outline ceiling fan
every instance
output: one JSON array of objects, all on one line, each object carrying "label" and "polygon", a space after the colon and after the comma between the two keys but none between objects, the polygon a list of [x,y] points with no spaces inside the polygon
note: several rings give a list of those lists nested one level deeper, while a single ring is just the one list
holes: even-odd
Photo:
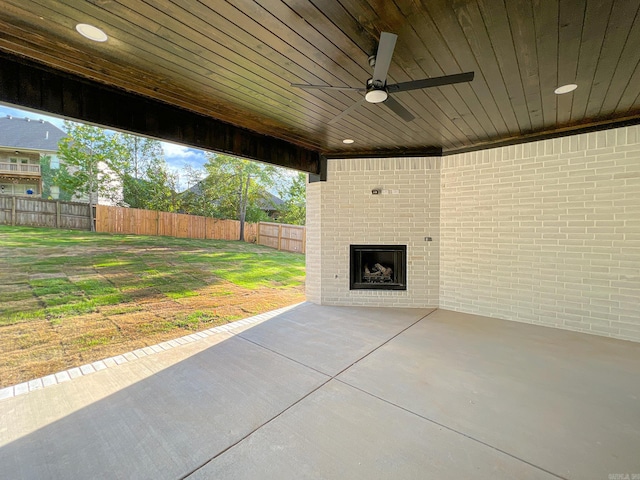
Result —
[{"label": "ceiling fan", "polygon": [[472,81],[474,77],[474,72],[469,72],[391,84],[387,84],[387,76],[398,35],[382,31],[376,55],[369,57],[369,65],[374,68],[373,77],[368,80],[365,87],[334,86],[298,84],[292,84],[290,86],[305,89],[341,90],[366,92],[362,100],[352,105],[328,122],[330,125],[348,114],[365,101],[372,103],[382,103],[407,122],[412,121],[415,117],[403,106],[389,94],[400,92]]}]

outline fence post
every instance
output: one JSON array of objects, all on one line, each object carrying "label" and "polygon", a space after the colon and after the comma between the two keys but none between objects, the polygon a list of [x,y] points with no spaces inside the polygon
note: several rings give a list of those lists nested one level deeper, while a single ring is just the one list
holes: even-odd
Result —
[{"label": "fence post", "polygon": [[279,252],[281,250],[282,232],[282,226],[280,223],[278,226],[278,248]]},{"label": "fence post", "polygon": [[256,240],[256,244],[260,245],[260,234],[261,226],[262,222],[258,222],[257,227]]},{"label": "fence post", "polygon": [[16,222],[16,198],[14,195],[12,198],[12,208],[11,221],[12,226],[15,226]]},{"label": "fence post", "polygon": [[56,201],[56,219],[55,228],[60,228],[61,222],[61,211],[60,202],[58,201]]},{"label": "fence post", "polygon": [[155,218],[156,226],[156,236],[159,236],[159,227],[160,211],[156,211],[156,220]]}]

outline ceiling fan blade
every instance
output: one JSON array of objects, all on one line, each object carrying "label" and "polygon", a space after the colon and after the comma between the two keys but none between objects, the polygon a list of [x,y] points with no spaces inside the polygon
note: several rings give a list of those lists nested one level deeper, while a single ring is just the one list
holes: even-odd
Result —
[{"label": "ceiling fan blade", "polygon": [[317,85],[299,84],[293,84],[292,82],[291,86],[293,87],[305,89],[315,89],[334,90],[357,91],[366,91],[366,89],[361,87],[336,86]]},{"label": "ceiling fan blade", "polygon": [[393,98],[390,95],[384,103],[387,107],[400,117],[407,122],[413,121],[415,117],[403,106]]},{"label": "ceiling fan blade", "polygon": [[373,75],[374,86],[379,83],[382,87],[386,82],[387,74],[389,69],[397,38],[397,35],[387,32],[382,32],[380,38],[375,60],[375,65]]},{"label": "ceiling fan blade", "polygon": [[328,124],[333,124],[342,118],[346,116],[351,112],[364,103],[365,103],[365,99],[363,97],[361,100],[353,104],[346,109],[330,120],[329,119]]},{"label": "ceiling fan blade", "polygon": [[465,72],[467,73],[456,74],[411,81],[388,85],[387,88],[389,92],[394,92],[414,90],[459,83],[469,82],[473,80],[474,76],[474,72]]}]

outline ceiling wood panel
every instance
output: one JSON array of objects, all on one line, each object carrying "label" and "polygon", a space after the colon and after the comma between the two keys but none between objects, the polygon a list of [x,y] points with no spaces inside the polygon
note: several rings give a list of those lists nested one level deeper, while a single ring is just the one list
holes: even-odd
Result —
[{"label": "ceiling wood panel", "polygon": [[523,82],[518,63],[516,50],[506,9],[504,3],[488,0],[478,2],[483,21],[486,26],[501,74],[509,96],[511,106],[514,110],[517,120],[517,133],[528,133],[532,130],[530,115],[528,110],[523,87]]},{"label": "ceiling wood panel", "polygon": [[[423,76],[428,77],[458,73],[466,71],[480,71],[468,47],[468,43],[459,22],[460,16],[456,14],[459,10],[443,9],[441,5],[435,3],[430,5],[430,10],[416,16],[417,20],[414,27],[423,37],[423,48],[433,54],[434,62],[439,68],[431,68],[427,65],[423,70]],[[480,99],[484,94],[477,94],[470,84],[457,84],[452,86],[446,86],[439,89],[428,89],[423,92],[433,98],[442,95],[450,99],[455,111],[453,118],[458,125],[467,124],[471,130],[471,138],[482,137],[486,138],[497,135],[496,122],[490,118]],[[477,92],[485,93],[482,75],[477,77]],[[459,57],[454,56],[454,51],[462,52]]]},{"label": "ceiling wood panel", "polygon": [[[559,0],[559,13],[558,38],[559,42],[558,55],[558,74],[557,85],[576,83],[578,63],[580,55],[581,40],[584,27],[584,17],[586,9],[587,0]],[[576,93],[569,95],[561,95],[557,97],[556,123],[562,125],[570,123],[573,101]]]},{"label": "ceiling wood panel", "polygon": [[[640,91],[640,82],[633,82],[630,80],[635,70],[640,63],[640,22],[636,20],[640,17],[640,2],[637,2],[634,21],[630,28],[612,78],[609,82],[609,86],[600,113],[601,116],[609,115],[615,111],[619,103],[626,101],[625,96],[629,95],[635,98]],[[632,16],[633,9],[632,7],[628,12]],[[630,85],[632,88],[627,90]]]},{"label": "ceiling wood panel", "polygon": [[[591,118],[608,115],[602,108],[607,92],[614,86],[615,72],[619,67],[619,62],[632,26],[637,20],[636,16],[640,2],[614,2],[607,27],[595,74],[592,80],[592,85],[589,102],[585,114],[586,118]],[[623,92],[621,87],[618,91],[613,90],[618,95]],[[635,48],[637,53],[639,48],[636,43]],[[584,52],[588,55],[595,54],[590,52]]]},{"label": "ceiling wood panel", "polygon": [[598,63],[604,40],[608,20],[611,13],[613,2],[609,1],[604,1],[600,2],[589,2],[586,6],[582,32],[582,41],[577,69],[576,78],[585,79],[589,79],[589,88],[581,88],[573,93],[573,101],[571,113],[571,121],[575,122],[579,119],[584,117],[589,99],[591,88],[590,88]]},{"label": "ceiling wood panel", "polygon": [[[487,112],[491,114],[494,124],[500,136],[509,135],[515,135],[519,130],[516,116],[510,102],[509,95],[505,85],[500,68],[481,14],[477,4],[464,1],[456,0],[455,4],[458,14],[458,20],[470,49],[469,55],[473,55],[473,60],[462,58],[478,72],[472,88],[476,91],[486,106]],[[501,109],[500,105],[506,106]]]},{"label": "ceiling wood panel", "polygon": [[557,66],[558,40],[558,0],[534,0],[532,4],[533,8],[533,19],[536,35],[536,44],[539,67],[540,88],[543,122],[545,126],[552,125],[556,122],[557,113],[556,106],[556,97],[547,93],[553,91],[557,86],[558,70]]},{"label": "ceiling wood panel", "polygon": [[[626,0],[330,0],[154,0],[137,1],[117,0],[4,0],[0,16],[0,51],[42,64],[57,71],[115,87],[132,96],[154,100],[331,156],[404,155],[443,151],[447,153],[562,134],[640,120],[640,3]],[[372,73],[367,56],[374,54],[382,31],[399,35],[387,78],[390,84],[474,70],[474,82],[394,93],[392,97],[416,117],[407,123],[384,105],[362,103],[363,94],[351,91],[305,90],[289,86],[293,83],[363,87]],[[103,28],[110,38],[105,44],[91,43],[78,35],[74,28],[79,21]],[[59,109],[56,86],[41,86],[42,106]],[[552,90],[569,82],[580,86],[571,94],[556,96]],[[355,104],[355,108],[335,122],[328,122]],[[344,137],[356,140],[350,147],[342,143]]]},{"label": "ceiling wood panel", "polygon": [[531,20],[533,16],[533,10],[530,0],[510,0],[505,3],[518,64],[518,71],[522,80],[524,96],[532,131],[538,131],[544,127],[540,86],[538,54],[537,50],[535,24]]}]

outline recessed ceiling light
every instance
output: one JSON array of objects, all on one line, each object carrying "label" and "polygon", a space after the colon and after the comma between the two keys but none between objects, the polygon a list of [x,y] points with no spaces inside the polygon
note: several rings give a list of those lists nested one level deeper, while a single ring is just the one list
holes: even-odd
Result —
[{"label": "recessed ceiling light", "polygon": [[100,42],[104,42],[108,40],[108,37],[105,32],[94,26],[87,24],[81,23],[76,25],[77,32],[84,36],[84,37],[93,41]]},{"label": "recessed ceiling light", "polygon": [[559,87],[554,90],[554,93],[559,95],[561,94],[565,94],[573,91],[579,87],[575,84],[568,84]]},{"label": "recessed ceiling light", "polygon": [[344,139],[343,142],[345,144],[353,144],[354,142],[354,140],[352,139]]}]

